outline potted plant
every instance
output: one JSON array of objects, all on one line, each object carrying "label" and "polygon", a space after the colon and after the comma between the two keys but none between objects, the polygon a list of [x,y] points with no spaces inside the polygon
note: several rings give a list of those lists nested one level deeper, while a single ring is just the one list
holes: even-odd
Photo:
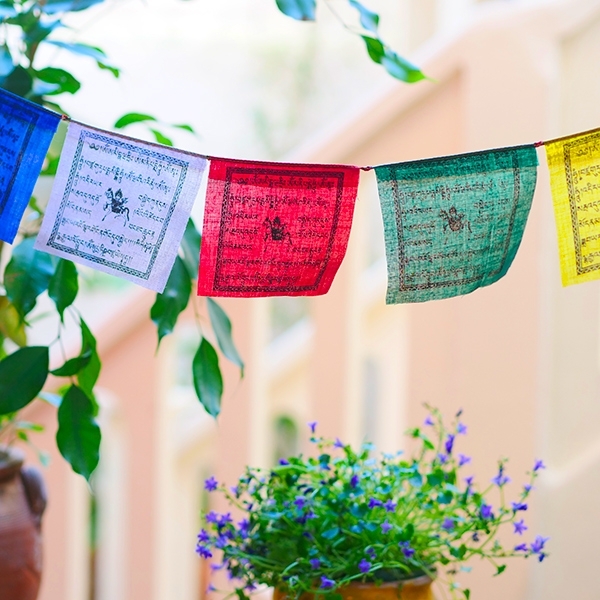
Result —
[{"label": "potted plant", "polygon": [[[332,441],[316,436],[316,423],[311,423],[311,441],[317,451],[314,456],[292,456],[269,470],[249,468],[231,490],[211,477],[205,483],[206,490],[224,493],[232,511],[220,515],[211,510],[203,516],[205,525],[198,535],[197,553],[204,559],[213,558],[212,569],[227,569],[240,599],[261,585],[275,588],[275,598],[338,594],[345,598],[371,598],[369,590],[375,589],[377,598],[431,600],[433,579],[448,587],[453,598],[470,598],[470,590],[461,588],[455,577],[464,563],[477,555],[492,562],[500,575],[506,568],[506,557],[546,557],[546,538],[538,536],[528,543],[523,540],[527,528],[523,515],[535,480],[544,465],[537,460],[518,496],[510,503],[505,499],[506,460],[498,461],[498,472],[481,487],[471,476],[465,476],[470,458],[456,451],[457,440],[467,432],[459,413],[447,427],[439,411],[432,408],[423,428],[414,428],[408,433],[416,442],[416,450],[409,458],[400,453],[375,457],[372,445],[366,443],[358,452],[338,439]],[[496,537],[504,529],[512,529],[516,539],[506,548]],[[234,520],[232,513],[243,516]]]}]

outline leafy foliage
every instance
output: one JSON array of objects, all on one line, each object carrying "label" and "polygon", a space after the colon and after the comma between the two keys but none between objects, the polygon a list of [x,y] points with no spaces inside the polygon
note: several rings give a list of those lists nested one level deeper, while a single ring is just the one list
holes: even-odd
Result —
[{"label": "leafy foliage", "polygon": [[[310,456],[298,455],[281,460],[277,466],[267,469],[248,468],[233,489],[220,484],[212,477],[205,482],[206,489],[223,493],[233,510],[243,513],[243,519],[235,524],[229,512],[220,515],[212,511],[204,515],[205,527],[199,533],[197,551],[201,557],[218,559],[238,583],[238,596],[260,584],[279,588],[295,599],[307,592],[328,595],[353,581],[398,581],[422,575],[441,578],[446,574],[451,594],[455,597],[459,587],[454,578],[460,564],[476,556],[492,561],[499,575],[506,567],[495,562],[517,556],[544,559],[546,538],[538,536],[529,544],[503,546],[498,540],[498,533],[512,526],[518,536],[527,529],[521,516],[542,463],[537,461],[516,501],[509,505],[505,500],[505,461],[499,461],[499,473],[481,489],[472,477],[462,478],[464,468],[471,460],[455,450],[456,438],[467,430],[457,416],[447,428],[436,409],[426,421],[427,432],[417,427],[408,434],[420,442],[412,456],[405,458],[402,452],[374,457],[373,445],[365,444],[357,451],[338,439],[331,441],[314,435],[317,424],[311,422],[313,451]],[[460,590],[461,597],[469,598],[469,590]]]},{"label": "leafy foliage", "polygon": [[193,380],[195,391],[201,403],[209,414],[214,417],[219,416],[221,405],[221,398],[223,391],[223,382],[219,364],[218,356],[213,346],[204,338],[203,338],[194,357],[192,366]]}]

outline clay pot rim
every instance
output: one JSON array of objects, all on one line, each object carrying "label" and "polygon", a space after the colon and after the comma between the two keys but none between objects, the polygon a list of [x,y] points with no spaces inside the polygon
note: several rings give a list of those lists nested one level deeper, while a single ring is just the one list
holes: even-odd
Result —
[{"label": "clay pot rim", "polygon": [[392,588],[408,584],[412,587],[418,587],[430,585],[434,580],[426,574],[423,574],[412,577],[391,581],[387,581],[383,582],[378,585],[374,582],[352,582],[343,587],[359,588],[357,589],[368,588],[375,586],[379,588]]}]

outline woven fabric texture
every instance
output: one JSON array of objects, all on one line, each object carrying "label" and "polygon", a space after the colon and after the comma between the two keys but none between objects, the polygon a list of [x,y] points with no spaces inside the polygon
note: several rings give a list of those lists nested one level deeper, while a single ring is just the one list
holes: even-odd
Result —
[{"label": "woven fabric texture", "polygon": [[600,130],[593,132],[574,136],[545,144],[557,229],[562,282],[564,286],[600,278]]},{"label": "woven fabric texture", "polygon": [[346,251],[359,179],[359,169],[354,167],[329,165],[299,165],[211,159],[203,229],[197,294],[205,296],[255,297],[260,296],[308,296],[324,294],[328,291]]},{"label": "woven fabric texture", "polygon": [[12,243],[17,233],[20,222],[31,196],[53,136],[60,121],[60,116],[0,89],[0,240]]},{"label": "woven fabric texture", "polygon": [[480,287],[492,284],[505,275],[512,262],[522,238],[535,187],[538,161],[535,146],[523,146],[375,167],[383,217],[388,269],[388,287],[386,299],[387,304],[417,302],[447,298],[469,293]]},{"label": "woven fabric texture", "polygon": [[172,269],[207,161],[178,151],[99,131],[71,122],[47,210],[36,243],[36,248],[117,276],[158,292],[162,292]]}]

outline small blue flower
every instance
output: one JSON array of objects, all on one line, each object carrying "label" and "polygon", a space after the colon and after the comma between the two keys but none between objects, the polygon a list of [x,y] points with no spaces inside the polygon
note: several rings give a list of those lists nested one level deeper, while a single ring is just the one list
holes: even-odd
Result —
[{"label": "small blue flower", "polygon": [[201,529],[197,537],[199,543],[206,543],[210,541],[210,535],[203,529]]},{"label": "small blue flower", "polygon": [[425,420],[424,423],[425,426],[434,426],[434,422],[430,414]]},{"label": "small blue flower", "polygon": [[345,446],[342,441],[338,438],[336,438],[334,443],[334,447],[343,449]]},{"label": "small blue flower", "polygon": [[204,485],[206,490],[210,492],[216,490],[218,486],[218,481],[212,476],[206,480]]},{"label": "small blue flower", "polygon": [[374,509],[372,508],[383,506],[383,502],[381,500],[373,498],[372,497],[369,501],[368,506],[369,509]]},{"label": "small blue flower", "polygon": [[403,553],[406,558],[411,558],[415,555],[415,551],[414,549],[410,547],[410,545],[408,541],[403,541],[405,542],[399,542],[399,546],[402,550]]},{"label": "small blue flower", "polygon": [[351,488],[355,488],[358,486],[359,482],[359,476],[355,474],[351,477],[350,484]]},{"label": "small blue flower", "polygon": [[511,481],[511,480],[508,476],[504,475],[504,468],[502,464],[499,467],[499,471],[497,476],[492,479],[492,482],[499,487],[502,487]]},{"label": "small blue flower", "polygon": [[376,557],[376,553],[375,549],[371,546],[370,546],[366,548],[365,552],[373,561]]},{"label": "small blue flower", "polygon": [[318,559],[314,558],[309,560],[309,563],[312,569],[315,570],[319,569],[321,565],[321,561]]},{"label": "small blue flower", "polygon": [[371,563],[365,559],[364,558],[359,562],[358,566],[359,570],[363,573],[367,573],[370,569],[371,567]]},{"label": "small blue flower", "polygon": [[397,505],[398,504],[390,499],[385,502],[384,507],[387,512],[394,512],[396,509]]},{"label": "small blue flower", "polygon": [[540,553],[544,547],[545,543],[551,538],[545,538],[541,536],[537,536],[534,541],[530,546],[532,552],[535,553]]},{"label": "small blue flower", "polygon": [[546,467],[543,462],[542,460],[536,460],[534,466],[533,471],[536,472],[537,472],[542,469],[545,469]]},{"label": "small blue flower", "polygon": [[218,520],[218,524],[219,526],[223,526],[227,524],[232,522],[231,513],[228,512],[220,516]]},{"label": "small blue flower", "polygon": [[534,488],[531,484],[526,484],[523,486],[525,493],[529,494]]},{"label": "small blue flower", "polygon": [[381,529],[383,534],[387,534],[393,527],[388,521],[385,522],[381,524]]},{"label": "small blue flower", "polygon": [[480,512],[481,518],[485,520],[489,519],[493,519],[494,517],[491,506],[486,504],[482,504]]},{"label": "small blue flower", "polygon": [[457,426],[457,433],[462,435],[466,435],[467,433],[467,426],[465,425],[461,422],[459,422]]},{"label": "small blue flower", "polygon": [[209,523],[219,524],[219,516],[216,512],[212,511],[210,511],[206,516],[206,521]]},{"label": "small blue flower", "polygon": [[453,446],[455,438],[454,434],[449,434],[445,442],[445,448],[446,452],[448,455],[452,454]]},{"label": "small blue flower", "polygon": [[240,494],[240,490],[239,486],[233,486],[229,489],[231,489],[231,491],[236,498],[239,498]]},{"label": "small blue flower", "polygon": [[279,465],[284,466],[288,465],[290,464],[288,460],[282,458],[282,459],[279,460]]},{"label": "small blue flower", "polygon": [[542,562],[546,556],[546,554],[542,552],[541,552],[538,557],[539,562]]},{"label": "small blue flower", "polygon": [[314,435],[316,430],[317,422],[315,421],[311,422],[309,422],[308,425],[310,429],[312,434]]},{"label": "small blue flower", "polygon": [[474,481],[474,477],[472,476],[468,476],[470,477],[466,477],[464,480],[468,487],[470,487],[472,486]]},{"label": "small blue flower", "polygon": [[438,454],[438,459],[441,464],[445,464],[447,462],[448,458],[449,457],[445,454],[441,453]]},{"label": "small blue flower", "polygon": [[513,523],[514,529],[514,533],[520,535],[522,535],[524,531],[526,531],[528,528],[525,524],[523,519],[519,520],[521,521],[515,522]]},{"label": "small blue flower", "polygon": [[471,457],[469,457],[463,454],[459,454],[458,458],[459,458],[458,466],[461,467],[471,462]]},{"label": "small blue flower", "polygon": [[295,506],[299,509],[301,509],[305,506],[307,501],[305,497],[303,496],[296,496],[296,497],[294,501]]},{"label": "small blue flower", "polygon": [[443,522],[441,526],[443,530],[450,531],[455,528],[454,527],[454,523],[453,519],[449,518],[446,518]]},{"label": "small blue flower", "polygon": [[196,553],[203,558],[207,559],[212,557],[212,553],[210,551],[207,547],[200,544],[198,544],[196,548]]},{"label": "small blue flower", "polygon": [[521,551],[526,552],[528,548],[527,549],[527,544],[523,543],[514,547],[514,551]]},{"label": "small blue flower", "polygon": [[330,589],[335,586],[335,581],[326,577],[327,576],[321,576],[321,583],[320,588],[323,589]]},{"label": "small blue flower", "polygon": [[528,505],[526,503],[520,502],[512,502],[512,510],[516,512],[519,511],[525,511],[528,509]]}]

